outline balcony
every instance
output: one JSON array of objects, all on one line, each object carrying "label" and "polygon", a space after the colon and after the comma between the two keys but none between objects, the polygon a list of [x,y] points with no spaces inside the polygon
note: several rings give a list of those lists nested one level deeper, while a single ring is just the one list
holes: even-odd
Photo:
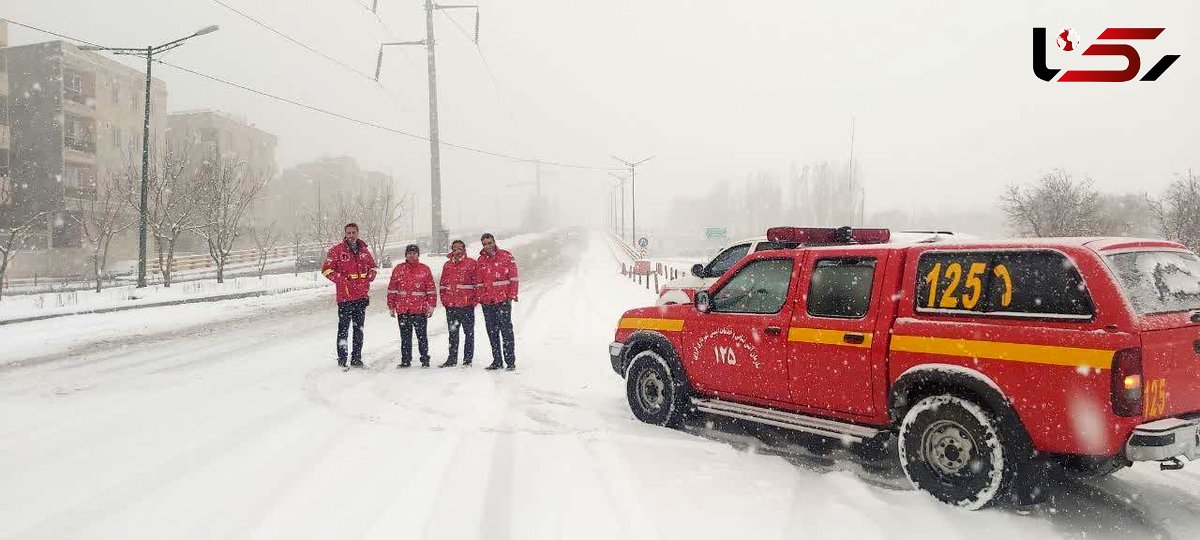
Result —
[{"label": "balcony", "polygon": [[94,139],[90,137],[76,137],[68,135],[64,139],[64,146],[69,149],[86,154],[93,155],[95,154],[96,150]]},{"label": "balcony", "polygon": [[96,107],[96,100],[94,96],[90,96],[82,92],[77,92],[70,89],[66,89],[63,94],[64,100],[64,110],[72,113],[89,115],[94,114]]}]

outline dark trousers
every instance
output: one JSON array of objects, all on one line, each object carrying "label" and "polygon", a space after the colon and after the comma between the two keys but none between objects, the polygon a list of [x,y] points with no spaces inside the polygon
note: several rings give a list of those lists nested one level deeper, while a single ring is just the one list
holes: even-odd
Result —
[{"label": "dark trousers", "polygon": [[412,355],[412,333],[416,332],[418,349],[421,363],[428,364],[430,360],[428,352],[427,319],[424,313],[417,314],[397,314],[398,323],[401,335],[401,365],[411,365]]},{"label": "dark trousers", "polygon": [[458,307],[446,308],[446,313],[449,338],[449,352],[448,359],[453,360],[458,359],[459,341],[459,329],[462,328],[463,334],[463,357],[464,363],[469,363],[473,360],[475,316],[475,309],[473,305],[469,307]]},{"label": "dark trousers", "polygon": [[347,358],[348,338],[351,324],[353,324],[353,347],[350,356],[350,360],[361,360],[361,354],[363,342],[363,329],[365,318],[365,311],[369,302],[368,298],[338,303],[337,357],[340,362],[345,362]]},{"label": "dark trousers", "polygon": [[[509,367],[515,367],[514,335],[511,317],[511,300],[495,304],[483,304],[482,309],[493,358],[493,365],[500,365],[506,362]],[[502,348],[501,344],[502,338],[504,343]]]}]

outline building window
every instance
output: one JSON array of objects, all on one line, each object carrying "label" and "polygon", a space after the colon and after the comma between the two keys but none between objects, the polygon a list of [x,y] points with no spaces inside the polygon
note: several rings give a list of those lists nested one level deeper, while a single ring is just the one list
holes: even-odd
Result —
[{"label": "building window", "polygon": [[114,79],[112,82],[111,95],[111,100],[114,105],[118,104],[120,99],[120,86],[118,82]]},{"label": "building window", "polygon": [[81,117],[66,115],[64,126],[64,144],[71,149],[83,152],[95,153],[93,122],[89,119]]},{"label": "building window", "polygon": [[89,96],[85,90],[85,74],[75,71],[65,71],[63,76],[64,94],[66,99],[81,104],[87,104]]},{"label": "building window", "polygon": [[9,176],[8,158],[8,154],[7,150],[0,150],[0,178],[0,207],[8,206],[13,204],[13,189],[11,180]]},{"label": "building window", "polygon": [[119,126],[112,126],[111,131],[111,143],[113,149],[119,148],[122,135],[121,130]]},{"label": "building window", "polygon": [[95,183],[95,176],[93,168],[87,165],[67,163],[64,168],[64,175],[63,182],[65,186],[77,188],[93,188]]}]

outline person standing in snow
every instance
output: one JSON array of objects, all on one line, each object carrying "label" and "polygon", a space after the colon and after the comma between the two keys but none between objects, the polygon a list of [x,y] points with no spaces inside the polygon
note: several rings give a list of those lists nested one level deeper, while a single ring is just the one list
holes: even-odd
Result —
[{"label": "person standing in snow", "polygon": [[401,363],[396,367],[405,369],[411,365],[412,355],[412,333],[416,332],[419,356],[422,367],[429,367],[430,358],[428,350],[427,319],[432,316],[437,300],[437,293],[429,267],[419,261],[419,246],[410,243],[405,250],[405,261],[394,267],[388,287],[388,306],[391,316],[397,318],[401,335]]},{"label": "person standing in snow", "polygon": [[477,264],[475,260],[466,255],[465,243],[461,240],[454,240],[451,245],[451,253],[447,255],[448,260],[444,264],[440,278],[440,291],[441,303],[446,309],[449,340],[449,350],[447,360],[439,366],[443,368],[457,365],[459,345],[459,329],[463,330],[463,367],[471,366],[473,357],[477,275]]},{"label": "person standing in snow", "polygon": [[369,286],[376,276],[376,264],[366,243],[358,238],[360,228],[354,223],[347,223],[344,228],[344,240],[330,249],[322,266],[321,274],[334,283],[336,291],[336,301],[338,305],[337,360],[339,366],[345,367],[347,362],[347,351],[349,328],[353,324],[353,346],[350,355],[350,366],[362,367],[361,353],[363,342],[363,329],[366,309],[369,304]]},{"label": "person standing in snow", "polygon": [[514,333],[511,315],[513,302],[518,301],[518,288],[519,284],[516,262],[510,252],[498,248],[494,236],[490,233],[484,233],[481,238],[483,248],[477,262],[478,269],[477,300],[481,304],[494,361],[484,369],[495,370],[507,366],[507,370],[511,371],[515,369]]}]

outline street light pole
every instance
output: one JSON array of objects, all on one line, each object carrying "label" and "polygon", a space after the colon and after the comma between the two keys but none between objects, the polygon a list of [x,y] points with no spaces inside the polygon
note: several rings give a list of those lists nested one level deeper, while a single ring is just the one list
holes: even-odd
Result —
[{"label": "street light pole", "polygon": [[137,288],[146,288],[146,264],[148,213],[148,171],[150,132],[150,118],[152,90],[152,67],[154,55],[162,53],[182,45],[186,40],[213,32],[220,28],[215,25],[210,25],[182,38],[156,46],[148,46],[144,48],[118,48],[94,46],[79,47],[83,50],[105,51],[120,55],[145,56],[146,64],[145,94],[142,151],[142,164],[140,194],[139,218],[138,277]]},{"label": "street light pole", "polygon": [[630,171],[631,207],[631,241],[637,243],[636,220],[636,167],[654,158],[654,155],[636,162],[630,162],[615,156],[610,156],[614,159],[626,165]]},{"label": "street light pole", "polygon": [[625,225],[626,221],[625,216],[625,183],[628,179],[628,177],[618,175],[610,172],[609,175],[620,181],[620,224],[619,231],[620,237],[623,241],[625,238]]},{"label": "street light pole", "polygon": [[[424,0],[426,31],[425,40],[382,43],[378,53],[375,80],[379,80],[382,63],[384,46],[411,45],[422,45],[426,48],[430,135],[429,134],[431,169],[431,243],[433,252],[449,252],[447,233],[442,222],[442,202],[440,164],[440,141],[438,117],[435,44],[433,16],[435,10],[458,9],[476,9],[475,43],[478,44],[478,26],[479,22],[477,5],[440,5],[431,0]],[[377,0],[373,3],[372,12],[377,9]]]}]

